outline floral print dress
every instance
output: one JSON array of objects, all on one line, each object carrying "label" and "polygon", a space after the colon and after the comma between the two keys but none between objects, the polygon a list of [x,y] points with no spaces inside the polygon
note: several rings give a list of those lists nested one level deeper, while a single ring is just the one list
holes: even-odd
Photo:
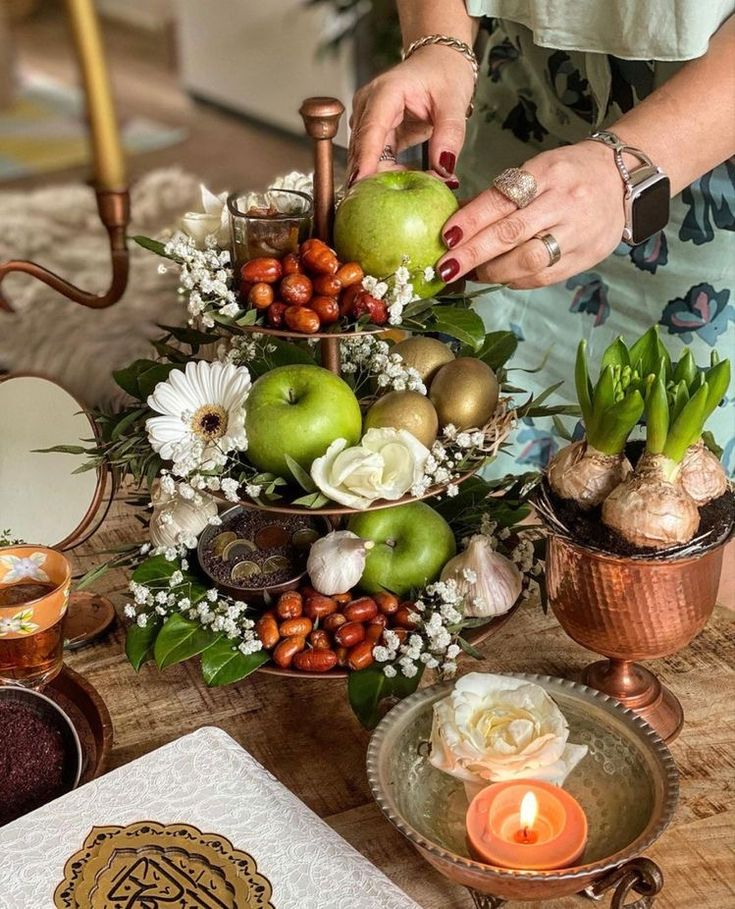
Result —
[{"label": "floral print dress", "polygon": [[[670,222],[665,229],[637,248],[621,245],[604,262],[557,285],[530,291],[492,290],[476,304],[489,330],[511,329],[520,340],[515,362],[526,368],[543,367],[516,383],[537,390],[563,380],[559,393],[567,400],[574,400],[573,367],[576,345],[586,337],[593,361],[618,334],[630,341],[655,322],[674,360],[685,344],[691,346],[699,365],[707,365],[715,346],[722,357],[735,355],[735,157],[699,178],[672,201]],[[507,167],[518,166],[541,151],[580,141],[594,129],[607,126],[667,80],[684,62],[624,58],[596,51],[541,47],[531,28],[506,19],[486,18],[481,21],[485,40],[476,102],[459,168],[462,195],[469,198],[487,188],[495,176]],[[565,442],[564,433],[580,434],[580,425],[529,419],[518,429],[514,451],[500,458],[493,472],[530,470],[543,466]],[[707,424],[724,451],[723,460],[730,473],[735,472],[735,386],[731,386],[727,400]],[[467,1],[470,13],[489,5]]]}]

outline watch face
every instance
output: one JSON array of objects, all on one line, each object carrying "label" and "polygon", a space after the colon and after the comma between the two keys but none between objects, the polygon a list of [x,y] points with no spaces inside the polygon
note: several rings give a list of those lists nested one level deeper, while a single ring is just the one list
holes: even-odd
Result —
[{"label": "watch face", "polygon": [[632,204],[632,245],[639,245],[666,226],[669,220],[670,200],[670,182],[668,176],[660,175],[635,190],[636,194]]}]

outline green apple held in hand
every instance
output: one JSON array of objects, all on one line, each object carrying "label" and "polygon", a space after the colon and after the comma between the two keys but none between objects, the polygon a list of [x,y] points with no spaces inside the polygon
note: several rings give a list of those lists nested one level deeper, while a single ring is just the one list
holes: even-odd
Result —
[{"label": "green apple held in hand", "polygon": [[453,532],[445,520],[424,502],[413,502],[404,505],[365,512],[351,516],[347,528],[365,540],[373,541],[375,545],[367,554],[365,569],[359,586],[368,594],[387,590],[401,597],[410,593],[412,588],[420,588],[438,578],[445,563],[456,554],[456,544]]},{"label": "green apple held in hand", "polygon": [[403,257],[407,256],[414,292],[422,298],[434,296],[445,286],[439,278],[427,283],[423,278],[424,268],[433,267],[446,251],[441,234],[444,223],[459,208],[453,193],[436,177],[420,171],[395,171],[377,173],[358,181],[350,188],[337,209],[334,227],[334,244],[341,261],[357,261],[368,275],[382,279],[394,273],[403,263]]},{"label": "green apple held in hand", "polygon": [[362,417],[358,401],[347,383],[326,369],[308,364],[277,367],[256,379],[246,403],[245,428],[248,440],[247,458],[257,469],[288,478],[291,474],[285,455],[290,456],[308,472],[313,460],[321,456],[336,438],[345,438],[350,446],[357,444],[361,435]]}]

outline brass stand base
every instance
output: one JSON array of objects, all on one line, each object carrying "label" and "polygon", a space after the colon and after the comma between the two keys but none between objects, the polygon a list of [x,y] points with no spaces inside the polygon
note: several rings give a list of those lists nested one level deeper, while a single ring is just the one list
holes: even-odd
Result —
[{"label": "brass stand base", "polygon": [[593,663],[584,670],[582,678],[584,683],[615,698],[634,711],[654,729],[666,743],[673,741],[681,731],[684,720],[683,710],[677,697],[648,670],[633,661],[611,659]]}]

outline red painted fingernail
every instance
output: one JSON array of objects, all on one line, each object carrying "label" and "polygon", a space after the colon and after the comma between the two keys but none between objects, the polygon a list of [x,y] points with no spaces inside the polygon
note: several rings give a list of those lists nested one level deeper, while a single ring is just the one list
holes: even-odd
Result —
[{"label": "red painted fingernail", "polygon": [[440,167],[444,170],[447,175],[450,175],[454,173],[456,158],[455,154],[444,150],[440,155],[439,162]]},{"label": "red painted fingernail", "polygon": [[440,277],[443,282],[447,283],[453,279],[459,273],[459,264],[457,260],[452,258],[445,261],[438,268],[438,272]]},{"label": "red painted fingernail", "polygon": [[450,179],[446,181],[446,186],[451,190],[455,190],[459,188],[459,180],[455,179]]},{"label": "red painted fingernail", "polygon": [[443,237],[445,245],[450,249],[456,246],[462,238],[463,234],[462,229],[455,225],[446,231]]},{"label": "red painted fingernail", "polygon": [[356,179],[359,171],[356,167],[351,173],[348,180],[347,185],[348,188],[352,186]]}]

